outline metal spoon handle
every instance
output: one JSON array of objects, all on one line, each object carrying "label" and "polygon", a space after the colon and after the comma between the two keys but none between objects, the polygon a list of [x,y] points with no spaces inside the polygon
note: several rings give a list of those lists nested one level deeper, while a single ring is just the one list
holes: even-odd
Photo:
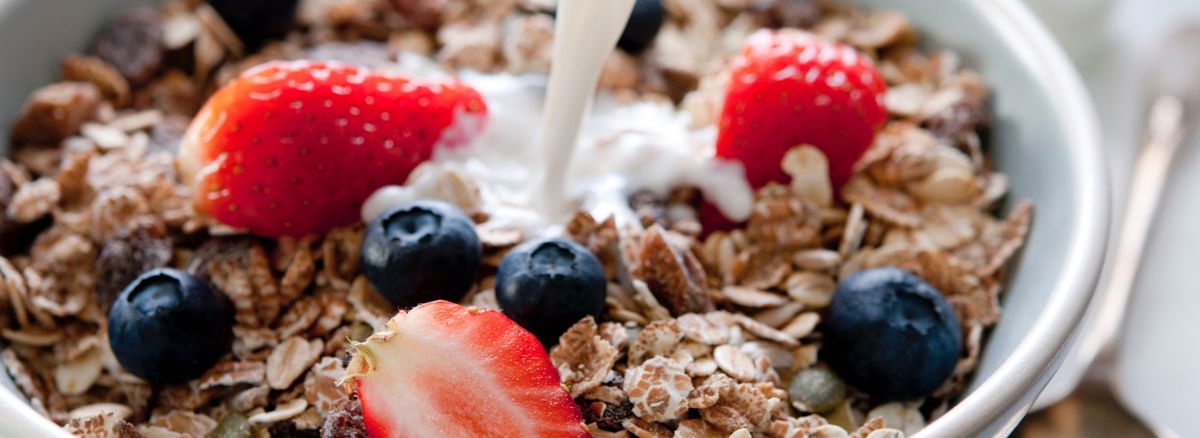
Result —
[{"label": "metal spoon handle", "polygon": [[1155,217],[1171,164],[1183,138],[1185,105],[1177,96],[1166,95],[1156,98],[1151,105],[1145,142],[1139,151],[1113,257],[1110,274],[1096,318],[1095,331],[1089,334],[1082,347],[1089,357],[1107,353],[1113,346],[1123,321],[1126,307],[1130,297],[1148,234]]}]

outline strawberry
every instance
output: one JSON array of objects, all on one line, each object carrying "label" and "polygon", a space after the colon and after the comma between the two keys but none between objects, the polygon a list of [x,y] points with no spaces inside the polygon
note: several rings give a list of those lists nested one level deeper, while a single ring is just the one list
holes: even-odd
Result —
[{"label": "strawberry", "polygon": [[481,131],[488,111],[478,91],[456,81],[428,82],[336,63],[298,61],[267,63],[247,71],[216,92],[195,117],[185,137],[179,160],[180,175],[194,187],[196,207],[227,225],[265,236],[300,236],[350,224],[359,218],[360,205],[374,190],[386,185],[404,183],[412,169],[432,156],[436,147],[455,147],[467,143]]},{"label": "strawberry", "polygon": [[887,112],[884,101],[887,86],[870,59],[854,49],[802,31],[785,30],[761,30],[749,36],[732,65],[728,88],[720,121],[716,150],[718,157],[742,162],[751,187],[758,188],[770,182],[786,183],[791,180],[779,164],[788,149],[808,143],[821,150],[829,160],[830,178],[836,194],[852,174],[852,168],[872,143],[875,135],[886,120]]},{"label": "strawberry", "polygon": [[497,311],[465,307],[445,301],[433,301],[399,313],[387,322],[387,328],[355,346],[356,351],[340,383],[356,390],[362,405],[365,426],[371,437],[589,437],[579,409],[560,382],[557,372],[537,338]]}]

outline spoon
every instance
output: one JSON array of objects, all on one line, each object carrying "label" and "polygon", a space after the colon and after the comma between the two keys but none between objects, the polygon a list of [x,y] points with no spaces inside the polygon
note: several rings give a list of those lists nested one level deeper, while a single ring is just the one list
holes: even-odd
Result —
[{"label": "spoon", "polygon": [[[1114,365],[1117,345],[1146,241],[1155,217],[1172,162],[1195,117],[1195,104],[1200,95],[1200,58],[1194,55],[1195,48],[1200,46],[1200,27],[1189,27],[1171,35],[1151,76],[1152,99],[1145,129],[1145,139],[1137,156],[1128,195],[1107,281],[1091,317],[1091,325],[1086,327],[1077,347],[1059,372],[1068,375],[1079,375],[1080,367],[1085,367],[1082,380],[1068,398],[1074,402],[1073,422],[1079,427],[1074,431],[1059,431],[1059,435],[1145,437],[1178,437],[1166,425],[1152,424],[1129,408],[1116,381]],[[1048,417],[1058,417],[1051,406]]]},{"label": "spoon", "polygon": [[551,218],[565,214],[565,176],[572,153],[578,140],[580,128],[598,82],[605,60],[614,48],[632,12],[635,0],[563,0],[558,3],[552,54],[553,60],[544,110],[540,150],[544,158],[542,180],[542,208]]}]

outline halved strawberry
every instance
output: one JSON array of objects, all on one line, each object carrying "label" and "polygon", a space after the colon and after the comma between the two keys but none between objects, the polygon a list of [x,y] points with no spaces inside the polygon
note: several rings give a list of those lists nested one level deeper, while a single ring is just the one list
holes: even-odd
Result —
[{"label": "halved strawberry", "polygon": [[178,164],[183,178],[194,186],[196,206],[226,225],[267,236],[316,234],[357,221],[362,202],[378,187],[403,183],[418,164],[429,159],[437,146],[451,147],[467,143],[481,131],[488,111],[478,91],[457,81],[429,82],[337,63],[299,61],[268,63],[250,70],[217,91],[194,118],[182,145]]},{"label": "halved strawberry", "polygon": [[355,345],[356,350],[341,383],[355,388],[362,405],[365,425],[371,437],[588,437],[580,410],[567,393],[542,346],[534,336],[497,311],[465,307],[445,301],[434,301],[399,313],[388,322],[386,329]]}]

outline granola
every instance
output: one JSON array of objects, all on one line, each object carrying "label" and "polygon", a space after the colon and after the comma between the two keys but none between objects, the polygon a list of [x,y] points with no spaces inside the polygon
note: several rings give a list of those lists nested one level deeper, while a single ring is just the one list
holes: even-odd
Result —
[{"label": "granola", "polygon": [[[780,163],[792,182],[756,191],[750,221],[737,229],[700,235],[695,188],[679,187],[667,195],[645,194],[630,201],[641,225],[629,228],[579,212],[563,233],[599,256],[609,282],[605,320],[583,319],[563,335],[549,355],[594,436],[759,437],[891,437],[914,433],[952,406],[975,370],[986,330],[998,321],[1005,264],[1017,254],[1031,227],[1033,205],[1018,201],[1004,218],[996,216],[1008,187],[1006,176],[990,167],[980,135],[988,120],[983,82],[950,52],[924,53],[916,48],[917,32],[901,13],[825,6],[815,1],[665,0],[668,18],[653,48],[639,57],[617,51],[605,64],[600,87],[625,99],[677,102],[699,127],[716,124],[728,78],[723,67],[746,35],[761,25],[801,27],[859,48],[873,57],[888,83],[889,120],[840,194],[829,183],[827,157],[814,147],[797,144]],[[491,1],[303,0],[290,35],[252,52],[205,2],[173,0],[156,9],[136,8],[101,29],[90,55],[63,57],[61,81],[32,92],[12,127],[12,159],[0,163],[0,314],[4,366],[34,409],[81,437],[203,435],[236,418],[266,435],[366,436],[359,402],[336,386],[351,344],[383,326],[395,309],[364,280],[359,254],[364,228],[356,225],[297,240],[242,237],[192,209],[192,189],[181,181],[173,162],[188,119],[213,90],[247,68],[268,60],[300,58],[316,53],[397,64],[406,56],[430,57],[447,69],[542,74],[550,68],[554,0]],[[946,385],[922,401],[885,403],[851,391],[832,408],[808,406],[788,394],[795,376],[822,368],[820,322],[840,279],[860,270],[890,265],[912,272],[940,290],[953,306],[963,330],[964,355]],[[184,267],[230,298],[237,310],[233,354],[191,382],[155,389],[121,369],[106,343],[107,308],[129,281],[148,268]],[[530,236],[488,222],[482,199],[488,195],[466,173],[426,174],[431,186],[477,221],[487,266],[494,268],[507,251]],[[496,308],[492,274],[487,268],[464,303]]]}]

